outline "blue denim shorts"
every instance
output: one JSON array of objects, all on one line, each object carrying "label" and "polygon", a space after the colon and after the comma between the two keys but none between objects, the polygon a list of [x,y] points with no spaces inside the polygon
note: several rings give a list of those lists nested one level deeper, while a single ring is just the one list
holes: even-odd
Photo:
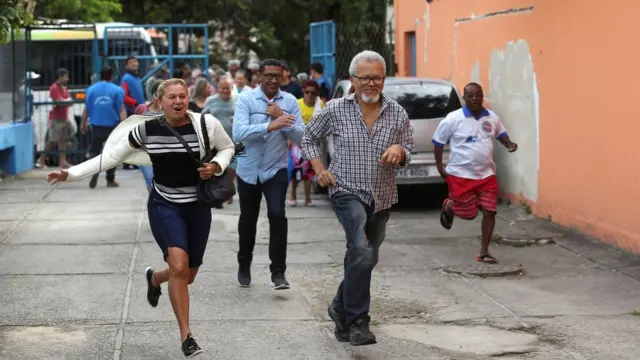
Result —
[{"label": "blue denim shorts", "polygon": [[188,255],[190,268],[197,268],[201,265],[208,240],[211,226],[211,209],[196,202],[188,203],[172,203],[165,199],[154,190],[152,190],[149,197],[147,206],[150,226],[155,240],[163,252],[164,260],[167,261],[169,247],[176,247],[185,251]]}]

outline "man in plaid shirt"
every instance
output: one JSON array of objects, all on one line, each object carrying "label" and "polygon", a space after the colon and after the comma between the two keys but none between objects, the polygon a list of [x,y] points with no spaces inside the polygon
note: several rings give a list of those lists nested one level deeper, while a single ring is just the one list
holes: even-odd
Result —
[{"label": "man in plaid shirt", "polygon": [[[399,200],[395,181],[397,169],[406,166],[410,162],[413,145],[412,130],[406,111],[395,101],[382,94],[386,71],[385,59],[374,51],[364,51],[353,58],[349,71],[354,93],[327,103],[326,107],[312,118],[306,127],[302,143],[304,158],[309,159],[317,173],[318,185],[329,187],[330,199],[337,217],[346,232],[347,246],[344,265],[344,277],[328,310],[329,315],[336,324],[335,335],[339,341],[349,342],[355,346],[376,343],[376,338],[369,328],[370,288],[372,270],[377,263],[379,247],[384,239],[390,207]],[[329,135],[333,136],[334,152],[328,170],[320,159],[322,141]]]}]

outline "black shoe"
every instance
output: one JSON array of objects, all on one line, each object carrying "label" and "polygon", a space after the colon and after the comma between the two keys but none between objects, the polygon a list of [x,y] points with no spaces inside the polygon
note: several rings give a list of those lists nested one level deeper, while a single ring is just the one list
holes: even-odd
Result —
[{"label": "black shoe", "polygon": [[369,322],[365,319],[359,319],[351,325],[350,330],[350,344],[353,346],[358,346],[374,344],[376,343],[376,338],[374,334],[370,331],[369,326]]},{"label": "black shoe", "polygon": [[328,310],[328,314],[330,318],[334,321],[335,325],[334,334],[337,340],[341,342],[350,342],[350,332],[346,325],[345,319],[339,313],[335,311],[332,305],[329,305]]},{"label": "black shoe", "polygon": [[240,265],[238,270],[237,279],[239,284],[243,287],[249,287],[251,282],[251,277],[250,266],[246,265]]},{"label": "black shoe", "polygon": [[89,187],[93,189],[94,188],[97,186],[97,182],[98,180],[99,174],[96,174],[92,176],[89,184]]},{"label": "black shoe", "polygon": [[152,278],[154,271],[151,267],[147,267],[145,271],[148,287],[147,297],[148,301],[152,307],[156,307],[158,304],[159,298],[161,294],[161,287],[155,287],[152,282]]},{"label": "black shoe", "polygon": [[185,356],[188,357],[193,357],[203,352],[201,348],[198,345],[195,340],[190,333],[187,336],[185,340],[182,344],[182,350]]},{"label": "black shoe", "polygon": [[284,273],[276,273],[271,275],[271,286],[276,290],[281,290],[288,289],[291,287],[290,286],[284,275]]}]

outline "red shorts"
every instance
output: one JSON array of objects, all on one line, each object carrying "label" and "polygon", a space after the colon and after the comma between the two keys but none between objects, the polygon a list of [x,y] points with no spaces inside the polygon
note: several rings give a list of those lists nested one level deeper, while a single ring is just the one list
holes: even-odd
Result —
[{"label": "red shorts", "polygon": [[477,216],[479,207],[493,212],[497,212],[497,202],[498,184],[495,175],[479,180],[469,179],[448,175],[447,182],[449,191],[450,207],[456,216],[463,219],[473,219]]}]

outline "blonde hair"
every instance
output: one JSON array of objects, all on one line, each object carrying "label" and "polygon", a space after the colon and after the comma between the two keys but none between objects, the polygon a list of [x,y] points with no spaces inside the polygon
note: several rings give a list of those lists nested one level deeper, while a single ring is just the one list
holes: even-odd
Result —
[{"label": "blonde hair", "polygon": [[179,85],[184,87],[185,91],[189,88],[188,87],[187,83],[182,79],[178,78],[172,78],[162,82],[158,87],[157,91],[156,96],[157,99],[161,99],[164,94],[167,87],[175,85]]}]

